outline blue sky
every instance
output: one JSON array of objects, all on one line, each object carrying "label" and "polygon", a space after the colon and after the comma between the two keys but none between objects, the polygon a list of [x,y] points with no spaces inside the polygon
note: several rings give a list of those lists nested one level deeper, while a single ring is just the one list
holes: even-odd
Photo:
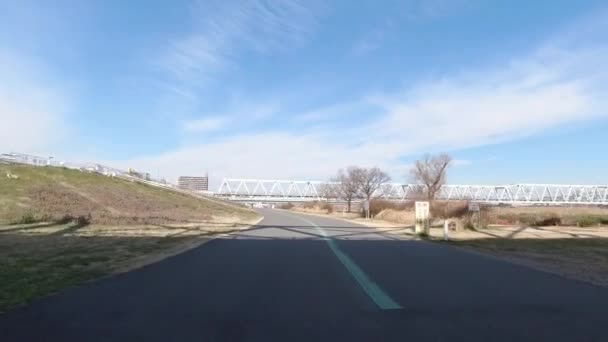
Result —
[{"label": "blue sky", "polygon": [[479,0],[361,1],[282,0],[268,1],[0,1],[0,150],[51,155],[71,161],[96,161],[120,167],[133,167],[174,179],[179,175],[209,172],[215,185],[224,177],[300,179],[326,179],[347,165],[378,166],[388,170],[396,182],[406,181],[409,165],[424,153],[446,151],[456,159],[449,176],[449,183],[607,183],[608,79],[608,5],[603,1],[483,1]]}]

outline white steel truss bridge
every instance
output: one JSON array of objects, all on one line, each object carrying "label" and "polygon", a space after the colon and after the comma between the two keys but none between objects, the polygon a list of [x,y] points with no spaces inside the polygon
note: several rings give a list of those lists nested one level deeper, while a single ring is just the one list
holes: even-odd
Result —
[{"label": "white steel truss bridge", "polygon": [[[469,201],[490,204],[530,205],[608,205],[608,185],[577,185],[555,184],[513,184],[509,185],[444,185],[437,194],[436,199],[450,201]],[[239,202],[301,202],[319,200],[329,200],[340,201],[332,193],[331,188],[340,184],[330,182],[314,181],[269,180],[250,179],[224,179],[215,195],[221,198]],[[411,184],[386,183],[382,185],[374,197],[392,201],[410,201],[422,198],[423,189],[421,185]]]}]

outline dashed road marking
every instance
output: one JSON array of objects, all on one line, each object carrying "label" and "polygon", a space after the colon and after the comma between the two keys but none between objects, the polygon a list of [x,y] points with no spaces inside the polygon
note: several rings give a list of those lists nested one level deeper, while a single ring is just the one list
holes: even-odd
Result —
[{"label": "dashed road marking", "polygon": [[371,299],[380,309],[387,310],[402,309],[402,306],[394,300],[384,291],[345,253],[341,251],[335,240],[328,236],[325,230],[313,222],[301,217],[295,216],[299,219],[313,226],[326,242],[331,250]]}]

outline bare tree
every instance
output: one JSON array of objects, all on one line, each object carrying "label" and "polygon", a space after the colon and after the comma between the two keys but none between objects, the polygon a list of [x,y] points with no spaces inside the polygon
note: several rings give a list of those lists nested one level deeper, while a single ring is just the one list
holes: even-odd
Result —
[{"label": "bare tree", "polygon": [[387,173],[376,167],[371,168],[358,168],[355,173],[354,177],[357,184],[360,196],[364,198],[368,201],[370,201],[381,185],[391,180],[390,176]]},{"label": "bare tree", "polygon": [[321,197],[325,198],[326,202],[329,202],[333,198],[335,198],[340,197],[339,192],[338,185],[329,183],[330,184],[324,184],[320,186],[318,193]]},{"label": "bare tree", "polygon": [[359,190],[359,186],[357,182],[357,176],[359,168],[352,166],[345,169],[347,170],[340,169],[337,174],[332,180],[337,185],[332,189],[337,197],[343,199],[347,204],[347,209],[349,213],[351,211],[351,207],[352,201],[358,197]]},{"label": "bare tree", "polygon": [[420,160],[416,161],[415,166],[411,169],[410,173],[415,183],[421,185],[428,201],[432,204],[437,193],[445,183],[446,177],[447,169],[451,163],[451,157],[444,153],[434,156],[427,154]]}]

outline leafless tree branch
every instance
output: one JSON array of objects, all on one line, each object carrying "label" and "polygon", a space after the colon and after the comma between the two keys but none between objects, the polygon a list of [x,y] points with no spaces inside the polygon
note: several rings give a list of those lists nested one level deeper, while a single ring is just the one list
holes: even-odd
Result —
[{"label": "leafless tree branch", "polygon": [[434,156],[427,154],[420,160],[416,161],[415,166],[411,169],[410,174],[414,182],[422,186],[427,200],[432,204],[435,198],[437,193],[445,183],[447,170],[451,163],[451,157],[444,153]]}]

